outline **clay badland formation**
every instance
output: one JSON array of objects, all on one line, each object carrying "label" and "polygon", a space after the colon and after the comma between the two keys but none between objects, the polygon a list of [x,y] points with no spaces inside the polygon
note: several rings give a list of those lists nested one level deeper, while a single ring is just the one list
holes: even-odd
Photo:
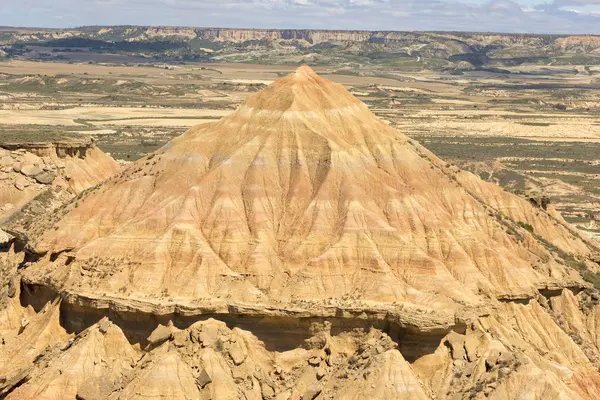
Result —
[{"label": "clay badland formation", "polygon": [[343,87],[321,78],[306,66],[252,96],[235,112],[217,122],[196,127],[97,186],[85,190],[52,213],[32,218],[22,211],[9,219],[5,229],[15,237],[0,258],[3,275],[2,310],[0,314],[0,392],[8,399],[161,399],[436,399],[493,398],[595,399],[600,397],[600,296],[576,271],[597,272],[595,242],[580,236],[551,209],[545,210],[446,163],[375,116]]}]

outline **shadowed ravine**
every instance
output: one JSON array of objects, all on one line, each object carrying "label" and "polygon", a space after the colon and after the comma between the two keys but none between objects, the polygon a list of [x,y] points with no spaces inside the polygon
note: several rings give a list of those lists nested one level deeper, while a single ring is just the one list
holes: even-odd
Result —
[{"label": "shadowed ravine", "polygon": [[197,322],[213,319],[225,322],[230,329],[239,328],[250,332],[263,342],[268,351],[284,352],[303,347],[306,340],[312,337],[310,330],[313,324],[331,323],[331,334],[336,336],[342,333],[357,330],[367,332],[372,328],[382,331],[396,341],[403,356],[407,361],[412,362],[426,354],[433,353],[440,344],[442,339],[451,331],[464,334],[467,326],[461,325],[453,326],[446,330],[421,333],[376,315],[369,317],[362,316],[332,317],[313,317],[253,315],[245,315],[240,313],[188,315],[172,314],[156,315],[133,310],[100,309],[78,304],[71,304],[60,300],[60,296],[43,286],[22,284],[20,298],[21,307],[32,307],[39,313],[46,305],[60,301],[60,324],[67,332],[77,335],[86,330],[106,317],[120,328],[131,344],[140,344],[143,348],[149,344],[147,339],[158,326],[172,323],[179,329],[186,329]]}]

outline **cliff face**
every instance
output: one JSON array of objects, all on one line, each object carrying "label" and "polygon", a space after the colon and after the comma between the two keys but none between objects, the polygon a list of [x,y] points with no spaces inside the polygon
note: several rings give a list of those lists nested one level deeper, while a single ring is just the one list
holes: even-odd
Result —
[{"label": "cliff face", "polygon": [[346,42],[367,42],[373,34],[371,32],[363,31],[329,31],[307,30],[282,30],[238,29],[218,29],[200,29],[196,31],[198,36],[211,41],[236,42],[243,42],[252,40],[291,41],[304,41],[306,45],[315,45],[323,43]]},{"label": "cliff face", "polygon": [[[5,142],[0,143],[0,221],[13,220],[33,220],[44,215],[50,215],[58,208],[85,190],[100,183],[116,172],[119,167],[111,157],[100,150],[89,140],[29,143]],[[18,285],[14,283],[14,271],[5,269],[6,263],[0,266],[0,307],[7,307],[7,294],[13,295]],[[0,229],[0,253],[4,254],[15,239],[12,235]],[[5,323],[13,327],[15,315],[10,312],[0,319]]]}]

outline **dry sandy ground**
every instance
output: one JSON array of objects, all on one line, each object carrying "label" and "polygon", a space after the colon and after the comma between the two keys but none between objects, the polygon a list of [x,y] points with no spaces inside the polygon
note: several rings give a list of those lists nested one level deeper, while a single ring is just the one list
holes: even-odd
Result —
[{"label": "dry sandy ground", "polygon": [[203,123],[217,119],[230,113],[230,110],[180,109],[173,108],[165,109],[117,107],[76,107],[71,109],[59,110],[0,110],[0,120],[2,124],[13,125],[49,125],[78,126],[82,125],[78,120],[82,120],[95,126],[177,126],[185,127]]},{"label": "dry sandy ground", "polygon": [[[431,71],[417,73],[390,72],[387,77],[366,77],[336,73],[334,67],[321,67],[314,70],[330,79],[355,89],[364,101],[373,103],[372,110],[383,118],[390,120],[407,134],[417,136],[422,133],[475,136],[495,136],[555,140],[584,140],[595,141],[600,139],[600,120],[592,114],[573,111],[566,113],[541,112],[525,104],[510,105],[512,101],[526,99],[539,100],[539,92],[505,90],[508,84],[515,85],[536,82],[541,84],[560,83],[587,84],[595,78],[584,74],[525,78],[515,75],[508,80],[492,75],[450,76]],[[0,62],[0,73],[18,74],[69,75],[129,80],[161,85],[188,84],[198,85],[198,91],[171,100],[176,101],[193,97],[194,101],[223,102],[223,110],[179,108],[175,102],[167,109],[121,107],[78,107],[61,111],[27,110],[37,101],[26,97],[21,109],[0,111],[0,124],[21,125],[53,125],[76,126],[83,121],[101,129],[120,126],[147,127],[186,127],[216,119],[231,112],[225,107],[246,98],[251,92],[222,90],[210,88],[210,84],[269,84],[283,74],[293,71],[294,66],[211,63],[195,63],[165,67],[45,63],[22,61]],[[475,82],[496,87],[473,93],[463,90]],[[388,108],[385,104],[391,96],[399,98],[394,108]],[[410,102],[418,96],[428,98],[430,103]],[[497,96],[509,103],[497,104],[492,102]],[[517,72],[528,72],[517,67]],[[41,99],[36,103],[47,102]]]},{"label": "dry sandy ground", "polygon": [[[151,81],[155,83],[171,83],[175,80],[181,81],[185,74],[199,75],[198,78],[235,83],[236,82],[269,83],[278,79],[281,73],[290,73],[295,70],[295,66],[280,66],[245,64],[199,63],[192,63],[182,66],[175,66],[168,69],[153,67],[115,66],[80,64],[43,63],[27,61],[0,62],[0,73],[19,75],[29,75],[42,74],[51,76],[60,75],[82,75],[86,74],[91,77],[113,77],[117,76],[133,78],[142,81]],[[368,81],[370,84],[397,86],[404,86],[404,84],[394,79],[384,78],[368,78],[339,74],[333,74],[334,68],[316,67],[315,70],[324,75],[329,79],[345,85],[361,85]],[[186,77],[185,83],[194,83],[194,80]]]},{"label": "dry sandy ground", "polygon": [[513,138],[542,139],[551,141],[556,140],[570,140],[595,141],[600,139],[600,125],[596,125],[577,119],[560,119],[547,126],[528,125],[517,122],[489,118],[475,121],[470,120],[462,121],[448,118],[436,119],[432,121],[420,121],[416,118],[406,121],[406,126],[399,122],[398,127],[406,129],[418,129],[441,135],[447,134],[453,136],[459,135],[464,136],[512,137]]}]

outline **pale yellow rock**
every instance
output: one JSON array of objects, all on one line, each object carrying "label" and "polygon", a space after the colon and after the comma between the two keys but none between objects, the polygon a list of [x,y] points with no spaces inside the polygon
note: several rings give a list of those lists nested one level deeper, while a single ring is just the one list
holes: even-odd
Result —
[{"label": "pale yellow rock", "polygon": [[54,346],[62,342],[66,342],[70,335],[61,327],[59,322],[60,308],[60,302],[49,303],[37,314],[33,315],[24,328],[19,330],[19,334],[7,343],[0,347],[0,377],[4,378],[5,382],[0,385],[0,395],[12,388],[6,384],[15,384],[22,378],[29,374],[34,365],[35,360]]},{"label": "pale yellow rock", "polygon": [[205,349],[198,355],[205,370],[211,378],[212,382],[208,388],[210,395],[209,399],[222,400],[233,400],[238,399],[238,393],[237,386],[234,381],[232,375],[231,370],[222,356],[210,348]]},{"label": "pale yellow rock", "polygon": [[[123,376],[132,370],[132,366],[136,363],[140,356],[134,350],[118,327],[111,324],[102,332],[96,324],[86,332],[82,333],[72,345],[56,358],[50,362],[46,368],[41,368],[33,373],[25,385],[21,386],[9,395],[6,399],[60,399],[74,398],[79,393],[79,389],[94,378],[103,379],[102,385],[98,385],[98,390],[105,390],[105,397],[111,393],[114,386]],[[110,383],[109,387],[104,387]]]},{"label": "pale yellow rock", "polygon": [[29,177],[33,177],[42,173],[43,171],[40,167],[32,164],[26,164],[21,167],[20,172],[24,175]]},{"label": "pale yellow rock", "polygon": [[109,399],[153,399],[194,400],[200,398],[200,395],[191,368],[183,362],[177,351],[168,351],[168,344],[162,346],[158,349],[157,354],[152,355],[152,359],[140,370],[136,370],[133,379],[126,385],[122,391],[113,393]]},{"label": "pale yellow rock", "polygon": [[363,374],[365,378],[352,382],[346,383],[347,387],[342,389],[335,398],[347,400],[357,400],[366,398],[387,400],[398,399],[415,400],[426,399],[430,398],[424,390],[412,371],[410,365],[406,362],[398,351],[391,350],[376,357],[371,365],[367,368]]},{"label": "pale yellow rock", "polygon": [[159,344],[171,338],[172,334],[178,330],[171,324],[167,326],[160,325],[155,329],[147,339],[147,340],[150,345],[154,345]]},{"label": "pale yellow rock", "polygon": [[[62,153],[60,144],[45,143],[23,150],[6,151],[11,155],[20,158],[23,162],[15,162],[12,171],[0,171],[0,204],[11,203],[15,205],[14,210],[0,211],[0,219],[9,216],[41,192],[47,189],[50,185],[68,188],[77,193],[96,185],[118,171],[119,167],[114,160],[91,143],[71,144],[78,150]],[[48,155],[43,161],[34,152]],[[5,156],[4,159],[16,160],[10,156]],[[43,167],[47,168],[50,172],[44,172]],[[2,183],[2,178],[7,179],[6,183]]]}]

